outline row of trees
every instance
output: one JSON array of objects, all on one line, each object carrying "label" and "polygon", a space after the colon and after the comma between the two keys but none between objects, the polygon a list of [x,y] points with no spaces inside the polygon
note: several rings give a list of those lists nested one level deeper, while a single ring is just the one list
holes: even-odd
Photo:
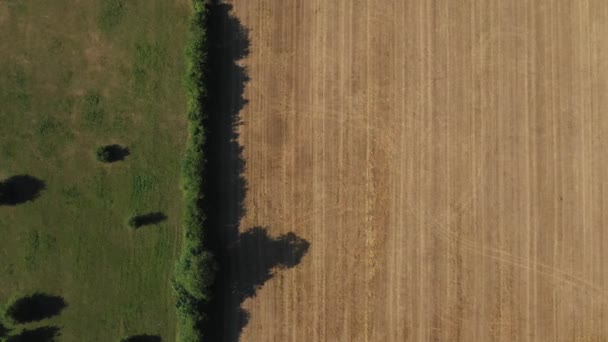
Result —
[{"label": "row of trees", "polygon": [[185,207],[183,248],[176,267],[174,287],[179,325],[178,340],[182,342],[198,342],[204,339],[204,324],[206,320],[205,309],[211,298],[211,287],[215,278],[216,264],[213,256],[206,246],[205,216],[203,210],[203,175],[205,164],[204,150],[206,135],[204,124],[206,117],[205,108],[207,100],[206,68],[207,42],[206,32],[208,13],[204,0],[193,0],[193,12],[190,25],[189,39],[186,48],[186,64],[187,70],[185,82],[187,98],[188,139],[182,169],[182,185]]}]

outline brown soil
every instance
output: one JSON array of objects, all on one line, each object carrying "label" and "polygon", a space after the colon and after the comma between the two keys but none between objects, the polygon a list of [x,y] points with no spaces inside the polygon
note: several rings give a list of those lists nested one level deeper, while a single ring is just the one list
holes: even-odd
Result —
[{"label": "brown soil", "polygon": [[[243,159],[244,184],[228,183],[224,200],[236,202],[243,195],[244,213],[234,206],[224,237],[231,248],[229,281],[240,295],[223,299],[249,313],[226,310],[222,329],[225,341],[276,341],[606,341],[608,337],[608,149],[608,43],[608,0],[464,0],[460,1],[344,0],[320,1],[232,0],[232,13],[248,31],[249,51],[232,69],[230,104],[238,117],[237,136],[230,148],[233,157]],[[238,160],[225,163],[226,171],[239,172]],[[244,85],[242,110],[237,87]],[[241,240],[229,236],[238,227]]]}]

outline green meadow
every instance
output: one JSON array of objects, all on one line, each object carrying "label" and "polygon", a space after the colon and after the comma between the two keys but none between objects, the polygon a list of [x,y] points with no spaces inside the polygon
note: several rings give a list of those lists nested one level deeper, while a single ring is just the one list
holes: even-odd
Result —
[{"label": "green meadow", "polygon": [[[146,0],[0,0],[0,182],[14,176],[27,175],[41,182],[40,191],[18,203],[0,204],[0,303],[6,303],[13,298],[39,292],[62,297],[67,306],[59,313],[48,319],[12,326],[13,332],[46,326],[59,327],[60,341],[117,341],[127,336],[145,334],[171,341],[176,337],[176,314],[171,282],[182,239],[182,194],[180,190],[180,164],[186,144],[186,99],[182,80],[185,72],[184,52],[191,9],[188,1]],[[122,159],[107,164],[96,160],[95,151],[100,146],[117,144],[129,151]],[[162,220],[133,229],[126,223],[133,214],[162,213]]]}]

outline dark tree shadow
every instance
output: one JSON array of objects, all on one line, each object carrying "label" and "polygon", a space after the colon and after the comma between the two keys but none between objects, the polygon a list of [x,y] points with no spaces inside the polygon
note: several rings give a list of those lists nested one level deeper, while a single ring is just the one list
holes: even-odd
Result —
[{"label": "dark tree shadow", "polygon": [[6,342],[51,342],[56,341],[56,338],[60,336],[60,329],[57,327],[51,326],[42,327],[33,329],[25,329],[19,334],[8,338]]},{"label": "dark tree shadow", "polygon": [[123,342],[161,342],[162,340],[160,336],[154,335],[149,335],[145,334],[143,335],[138,335],[129,337],[122,340],[120,341]]},{"label": "dark tree shadow", "polygon": [[52,317],[60,314],[61,312],[67,305],[63,298],[59,296],[55,296],[42,293],[36,293],[32,295],[20,298],[12,303],[7,310],[7,316],[9,317],[15,322],[20,324],[25,323],[38,321]]},{"label": "dark tree shadow", "polygon": [[292,268],[299,264],[309,248],[309,242],[299,237],[292,232],[273,238],[269,236],[266,228],[254,227],[240,234],[236,243],[228,247],[227,254],[236,259],[232,264],[234,268],[228,283],[229,292],[225,294],[227,298],[224,308],[228,311],[226,316],[237,326],[238,330],[230,329],[224,332],[223,336],[224,341],[238,341],[242,331],[249,321],[249,313],[241,307],[243,303],[247,298],[255,297],[256,293],[267,281],[271,279],[277,270]]},{"label": "dark tree shadow", "polygon": [[129,224],[131,227],[136,229],[144,226],[151,225],[155,225],[160,223],[166,220],[167,216],[163,213],[159,212],[152,212],[154,213],[149,213],[141,215],[137,215],[133,217],[129,220]]},{"label": "dark tree shadow", "polygon": [[128,147],[122,146],[115,144],[111,145],[109,145],[104,147],[108,153],[108,159],[107,161],[111,163],[114,162],[123,161],[126,157],[130,155],[130,150]]},{"label": "dark tree shadow", "polygon": [[272,277],[274,270],[279,269],[290,268],[299,264],[302,258],[307,252],[310,244],[305,240],[297,236],[292,232],[273,238],[268,235],[267,229],[260,227],[254,227],[240,234],[239,238],[236,244],[228,248],[229,253],[238,257],[239,268],[236,279],[231,282],[231,292],[238,297],[240,302],[244,301],[246,298],[255,296],[257,290],[267,281]]},{"label": "dark tree shadow", "polygon": [[4,338],[10,331],[10,329],[6,328],[1,322],[0,325],[0,341],[4,341],[1,339]]},{"label": "dark tree shadow", "polygon": [[17,175],[0,182],[0,205],[10,205],[12,206],[24,203],[36,199],[45,188],[45,183],[41,180],[29,175]]},{"label": "dark tree shadow", "polygon": [[205,124],[208,130],[206,147],[207,161],[205,168],[206,190],[205,208],[207,213],[206,224],[209,228],[208,247],[215,254],[220,270],[213,288],[215,296],[207,310],[211,313],[206,329],[208,340],[235,342],[239,340],[241,332],[248,322],[250,314],[240,307],[247,298],[255,296],[257,290],[269,280],[278,269],[292,267],[298,264],[309,248],[309,243],[291,233],[272,239],[265,228],[255,227],[239,235],[239,226],[245,213],[244,202],[248,185],[244,177],[245,164],[243,149],[239,142],[239,127],[242,123],[240,114],[247,102],[244,96],[245,85],[249,80],[246,69],[237,62],[249,54],[249,32],[232,13],[232,6],[216,0],[209,3],[208,41],[209,47],[208,68],[209,95],[207,101],[207,119]]}]

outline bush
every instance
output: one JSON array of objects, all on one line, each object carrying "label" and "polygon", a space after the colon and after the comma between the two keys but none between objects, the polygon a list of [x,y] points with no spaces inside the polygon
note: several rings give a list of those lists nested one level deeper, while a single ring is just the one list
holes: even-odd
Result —
[{"label": "bush", "polygon": [[110,163],[123,160],[130,154],[129,148],[120,146],[121,145],[112,144],[114,145],[109,145],[98,147],[95,152],[96,158],[99,162]]},{"label": "bush", "polygon": [[215,277],[215,265],[213,255],[207,251],[203,251],[200,253],[191,253],[188,258],[183,258],[178,262],[176,274],[177,274],[176,281],[180,283],[184,290],[188,292],[196,301],[210,301],[210,289]]},{"label": "bush", "polygon": [[184,221],[184,240],[181,254],[176,266],[174,285],[178,322],[179,342],[198,342],[204,339],[204,325],[206,321],[205,309],[211,298],[211,287],[215,278],[216,266],[213,255],[205,247],[205,232],[204,225],[205,219],[202,202],[204,197],[203,186],[205,132],[204,121],[206,117],[204,110],[206,103],[206,81],[205,76],[207,44],[206,38],[207,12],[204,0],[193,0],[193,12],[191,20],[189,39],[186,48],[186,73],[185,84],[187,99],[188,139],[182,169],[182,188],[185,206]]},{"label": "bush", "polygon": [[130,228],[136,229],[143,226],[148,225],[152,225],[157,224],[167,219],[167,217],[165,214],[158,212],[153,212],[146,214],[142,215],[134,214],[128,219],[127,224]]},{"label": "bush", "polygon": [[127,220],[127,224],[129,228],[135,229],[139,228],[141,226],[140,222],[139,217],[138,215],[133,215]]},{"label": "bush", "polygon": [[101,146],[103,147],[98,147],[96,150],[96,159],[101,162],[107,163],[111,162],[111,155],[110,151],[107,146]]}]

